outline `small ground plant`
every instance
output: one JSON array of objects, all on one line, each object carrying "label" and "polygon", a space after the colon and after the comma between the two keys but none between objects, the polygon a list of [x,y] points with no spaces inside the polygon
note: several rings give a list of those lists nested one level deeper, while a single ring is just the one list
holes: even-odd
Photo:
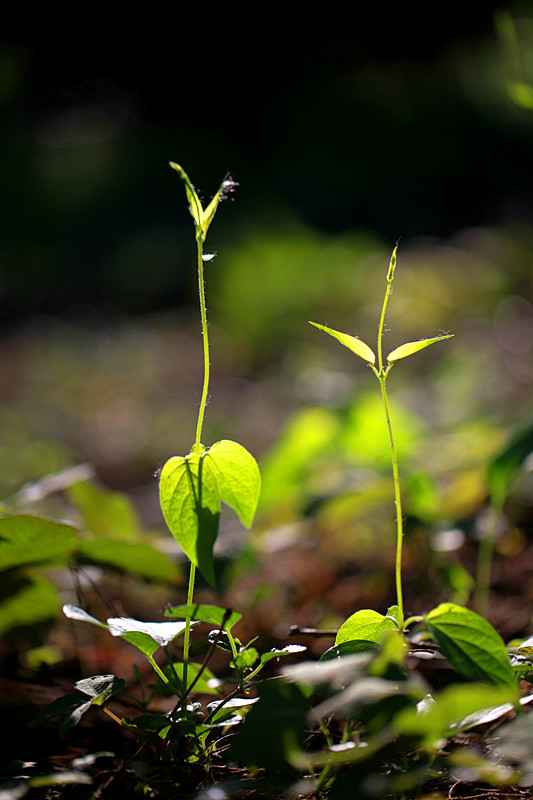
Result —
[{"label": "small ground plant", "polygon": [[[32,725],[62,716],[61,731],[64,736],[94,704],[141,743],[129,759],[131,790],[153,797],[172,797],[178,784],[183,796],[230,797],[247,790],[283,796],[288,792],[309,797],[347,798],[415,797],[421,788],[447,788],[450,774],[495,785],[516,784],[522,774],[513,761],[513,740],[522,735],[522,709],[533,697],[520,697],[519,680],[530,681],[533,671],[533,651],[528,640],[507,648],[496,630],[481,615],[448,601],[419,616],[405,617],[402,583],[403,525],[400,476],[387,391],[387,379],[395,363],[451,336],[447,334],[400,345],[383,358],[385,316],[398,261],[395,247],[387,272],[385,296],[378,325],[377,354],[361,339],[312,322],[369,364],[380,384],[391,455],[396,515],[396,603],[385,612],[359,608],[339,628],[333,645],[316,661],[283,668],[280,674],[264,678],[263,667],[277,658],[306,650],[297,644],[261,653],[254,640],[243,644],[233,632],[242,614],[227,607],[194,602],[196,570],[214,587],[217,576],[213,550],[218,532],[221,501],[233,508],[246,528],[251,526],[259,499],[260,475],[256,461],[243,446],[227,439],[206,447],[202,442],[202,429],[209,388],[209,353],[203,265],[213,257],[203,252],[207,234],[221,200],[237,185],[227,176],[205,209],[184,169],[171,163],[183,181],[195,230],[198,260],[198,284],[204,356],[204,379],[194,443],[188,455],[171,457],[160,472],[160,505],[168,527],[191,563],[186,604],[167,608],[168,621],[148,622],[114,616],[102,622],[75,605],[64,606],[65,616],[103,628],[137,647],[153,668],[153,682],[146,684],[137,668],[138,691],[128,694],[136,713],[127,716],[108,704],[125,695],[125,681],[113,675],[96,675],[76,682],[74,690],[39,713]],[[478,752],[468,747],[468,732],[507,719],[497,747]],[[210,627],[202,662],[191,661],[191,630],[201,623]],[[232,672],[224,691],[210,667],[215,650],[226,652]],[[153,710],[153,701],[159,693],[173,698],[168,711]],[[105,796],[103,783],[94,796]],[[161,649],[166,663],[155,660]],[[21,791],[33,787],[29,780]]]}]

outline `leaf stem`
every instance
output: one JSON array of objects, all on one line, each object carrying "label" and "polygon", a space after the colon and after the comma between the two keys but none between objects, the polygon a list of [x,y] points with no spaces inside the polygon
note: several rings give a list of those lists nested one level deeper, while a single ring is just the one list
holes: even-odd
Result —
[{"label": "leaf stem", "polygon": [[[205,287],[203,271],[203,246],[205,239],[205,234],[201,226],[197,224],[196,229],[198,274],[198,288],[200,304],[202,332],[204,359],[204,375],[202,392],[198,416],[194,449],[199,455],[201,451],[201,439],[204,415],[207,402],[210,372],[209,346],[205,294]],[[185,690],[187,686],[187,668],[188,664],[191,618],[187,617],[184,635],[184,663],[183,682]],[[196,566],[191,562],[190,567],[187,604],[192,606],[193,600]]]},{"label": "leaf stem", "polygon": [[491,578],[494,543],[501,518],[505,499],[505,489],[493,493],[489,507],[491,517],[488,525],[482,536],[479,547],[476,571],[476,583],[474,595],[474,610],[483,617],[487,614]]},{"label": "leaf stem", "polygon": [[[183,655],[184,659],[183,680],[184,691],[187,692],[187,674],[189,654],[191,619],[190,615],[186,619],[186,625],[184,633],[184,646]],[[193,603],[194,584],[195,580],[196,565],[191,562],[190,567],[187,601],[187,605],[192,605]]]}]

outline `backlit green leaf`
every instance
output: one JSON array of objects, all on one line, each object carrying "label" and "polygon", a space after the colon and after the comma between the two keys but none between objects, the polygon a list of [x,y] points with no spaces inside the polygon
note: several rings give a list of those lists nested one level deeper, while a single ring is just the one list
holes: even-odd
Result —
[{"label": "backlit green leaf", "polygon": [[400,712],[393,723],[399,733],[411,736],[419,735],[427,746],[433,746],[443,737],[454,735],[461,730],[472,726],[475,722],[471,715],[508,703],[515,704],[518,700],[517,688],[512,686],[497,688],[474,684],[449,686],[435,698],[435,702],[419,705],[418,709],[406,709]]},{"label": "backlit green leaf", "polygon": [[314,322],[309,321],[311,324],[339,341],[350,350],[370,364],[374,364],[376,360],[376,357],[372,349],[365,343],[357,337],[340,332]]},{"label": "backlit green leaf", "polygon": [[428,339],[423,339],[418,341],[406,343],[391,351],[387,357],[388,362],[391,363],[403,358],[407,357],[423,349],[436,342],[453,337],[453,333],[448,335],[444,335]]},{"label": "backlit green leaf", "polygon": [[217,480],[210,460],[206,459],[204,454],[191,453],[186,457],[172,457],[163,468],[160,480],[160,500],[163,513],[169,529],[192,563],[200,569],[204,577],[212,586],[215,582],[213,556],[213,548],[218,531],[220,508],[220,495]]},{"label": "backlit green leaf", "polygon": [[365,640],[369,642],[380,642],[388,630],[397,630],[397,625],[394,620],[370,609],[364,609],[355,613],[347,619],[339,629],[335,641],[335,645],[339,645],[356,640]]},{"label": "backlit green leaf", "polygon": [[104,537],[123,540],[134,540],[143,532],[135,509],[129,497],[124,493],[111,491],[101,486],[87,481],[83,481],[72,486],[66,492],[68,496],[74,503],[80,512],[87,528],[92,533]]},{"label": "backlit green leaf", "polygon": [[221,440],[210,447],[205,456],[210,462],[216,477],[221,499],[236,511],[245,527],[249,528],[251,526],[259,498],[261,481],[259,469],[255,460],[247,450],[238,443],[228,440]]},{"label": "backlit green leaf", "polygon": [[169,162],[170,166],[177,171],[184,182],[190,211],[196,226],[200,228],[202,221],[203,209],[197,194],[185,170],[178,164],[174,162]]},{"label": "backlit green leaf", "polygon": [[86,561],[90,563],[101,564],[117,569],[123,572],[135,574],[149,580],[173,582],[178,582],[180,575],[180,571],[177,565],[166,555],[148,544],[117,541],[110,539],[81,540],[77,549],[78,560],[82,563]]},{"label": "backlit green leaf", "polygon": [[169,607],[164,614],[167,616],[187,619],[187,618],[216,625],[227,631],[231,629],[242,617],[241,613],[226,608],[213,605],[207,605],[194,604]]},{"label": "backlit green leaf", "polygon": [[76,545],[76,530],[70,525],[54,522],[43,518],[26,515],[14,515],[0,518],[0,571],[10,569],[14,567],[42,562],[65,562],[74,550]]},{"label": "backlit green leaf", "polygon": [[516,681],[503,640],[492,626],[484,619],[473,611],[451,603],[443,603],[428,613],[425,619],[425,626],[454,670],[469,679],[496,684],[506,684],[515,685]]}]

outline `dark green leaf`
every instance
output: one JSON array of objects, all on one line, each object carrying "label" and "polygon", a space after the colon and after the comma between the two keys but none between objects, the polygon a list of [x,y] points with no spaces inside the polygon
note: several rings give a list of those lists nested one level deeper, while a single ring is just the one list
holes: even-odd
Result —
[{"label": "dark green leaf", "polygon": [[425,626],[454,670],[469,679],[491,683],[516,685],[516,681],[503,640],[489,623],[473,611],[451,603],[443,603],[428,613],[425,618]]},{"label": "dark green leaf", "polygon": [[55,618],[60,610],[60,599],[56,587],[47,579],[37,574],[26,574],[4,575],[0,592],[0,636],[18,628],[38,626]]},{"label": "dark green leaf", "polygon": [[306,719],[309,708],[306,698],[297,686],[278,679],[262,683],[260,691],[260,699],[249,711],[238,733],[232,742],[229,752],[229,759],[251,766],[261,767],[274,772],[294,772],[290,763],[291,757],[303,744],[306,727]]}]

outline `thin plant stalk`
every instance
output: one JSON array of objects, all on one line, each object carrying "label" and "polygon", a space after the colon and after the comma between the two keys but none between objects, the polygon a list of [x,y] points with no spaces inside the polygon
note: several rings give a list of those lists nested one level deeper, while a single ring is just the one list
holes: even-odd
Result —
[{"label": "thin plant stalk", "polygon": [[479,548],[476,573],[476,586],[474,596],[474,611],[483,616],[487,614],[491,578],[494,544],[500,520],[502,515],[505,498],[505,490],[498,492],[494,492],[490,507],[490,522],[481,539]]},{"label": "thin plant stalk", "polygon": [[[207,402],[209,385],[210,369],[208,332],[203,269],[203,247],[205,235],[200,226],[197,226],[196,234],[198,263],[198,288],[200,304],[204,360],[204,373],[202,394],[199,408],[194,449],[199,455],[202,449],[201,439],[205,409]],[[191,618],[187,616],[184,634],[184,661],[183,684],[187,693],[187,673],[189,654]],[[190,567],[187,600],[187,605],[192,605],[193,601],[196,565],[191,562]]]},{"label": "thin plant stalk", "polygon": [[203,387],[198,416],[196,432],[195,447],[196,451],[200,453],[201,445],[201,438],[205,409],[207,402],[210,372],[209,345],[208,336],[204,278],[203,271],[203,247],[204,239],[201,233],[197,232],[198,274],[198,287],[200,303],[202,331],[204,358],[204,374]]},{"label": "thin plant stalk", "polygon": [[402,567],[403,525],[402,506],[397,456],[386,387],[386,379],[391,368],[391,363],[384,369],[382,347],[385,316],[393,282],[397,253],[397,247],[395,247],[391,259],[387,279],[387,285],[379,324],[377,341],[378,365],[377,369],[372,365],[373,370],[380,382],[382,397],[384,408],[391,454],[397,522],[397,538],[395,572],[397,601],[401,629],[403,629],[403,612]]}]

